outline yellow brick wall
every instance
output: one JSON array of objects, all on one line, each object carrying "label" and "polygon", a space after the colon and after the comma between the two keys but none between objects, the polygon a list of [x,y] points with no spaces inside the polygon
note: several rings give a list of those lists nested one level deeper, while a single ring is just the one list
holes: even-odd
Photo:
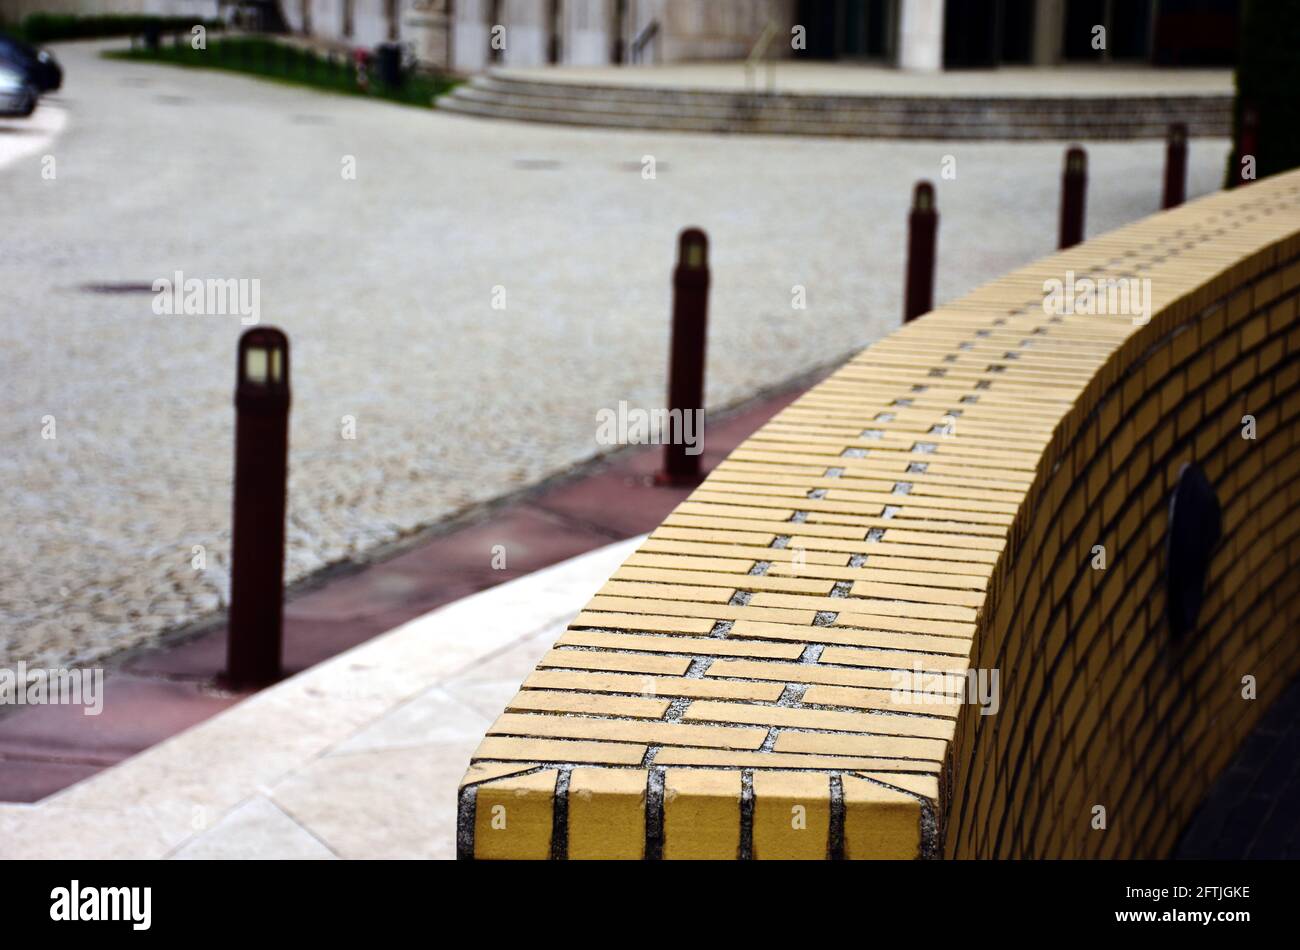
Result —
[{"label": "yellow brick wall", "polygon": [[[617,571],[528,678],[476,751],[460,792],[460,854],[467,858],[910,858],[934,856],[1162,856],[1236,746],[1300,666],[1296,621],[1300,554],[1300,172],[1166,211],[1011,273],[876,342],[742,443]],[[1163,548],[1173,481],[1187,460],[1204,467],[1222,503],[1224,536],[1212,560],[1198,630],[1176,644],[1165,626]],[[1053,314],[1044,309],[1045,282],[1069,276],[1149,279],[1150,322],[1131,314]],[[1000,708],[986,717],[940,676],[997,670]],[[1242,699],[1242,676],[1257,678],[1257,699]],[[1240,437],[1245,414],[1256,417],[1257,439]],[[1106,569],[1092,568],[1093,545],[1106,547]],[[1105,808],[1106,829],[1093,830],[1095,807]]]},{"label": "yellow brick wall", "polygon": [[[959,722],[946,850],[960,856],[1156,857],[1165,856],[1244,736],[1300,669],[1300,322],[1300,241],[1296,237],[1296,175],[1155,218],[1131,240],[1111,240],[1090,255],[1095,262],[1122,252],[1148,262],[1155,290],[1169,301],[1148,326],[1128,336],[1076,399],[1042,457],[989,589],[988,609],[978,637],[978,664],[1002,668],[1003,714],[981,718],[965,708]],[[1198,628],[1177,642],[1166,621],[1165,549],[1170,499],[1179,470],[1190,461],[1202,467],[1222,505],[1223,536],[1211,561]],[[1105,546],[1106,569],[1093,568],[1093,545]],[[1243,416],[1256,419],[1256,439],[1243,438]],[[1243,698],[1245,676],[1257,680],[1257,698]],[[1097,806],[1104,808],[1105,828],[1093,826]]]}]

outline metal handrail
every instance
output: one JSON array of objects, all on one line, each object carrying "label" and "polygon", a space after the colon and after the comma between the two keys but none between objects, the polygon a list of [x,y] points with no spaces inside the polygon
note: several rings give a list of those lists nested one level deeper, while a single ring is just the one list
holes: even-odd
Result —
[{"label": "metal handrail", "polygon": [[755,73],[759,62],[766,62],[766,90],[770,93],[774,88],[774,77],[775,61],[766,57],[772,44],[781,31],[778,23],[774,20],[769,20],[751,50],[745,62],[746,88],[752,91],[756,89]]},{"label": "metal handrail", "polygon": [[629,61],[633,63],[639,63],[645,49],[655,38],[659,34],[660,24],[658,20],[653,20],[637,33],[630,46],[629,53]]}]

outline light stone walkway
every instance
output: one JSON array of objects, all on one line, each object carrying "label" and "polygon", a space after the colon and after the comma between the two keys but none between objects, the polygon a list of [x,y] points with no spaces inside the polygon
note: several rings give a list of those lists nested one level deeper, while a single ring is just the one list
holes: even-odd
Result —
[{"label": "light stone walkway", "polygon": [[418,619],[256,695],[221,714],[125,762],[33,805],[0,804],[0,860],[71,858],[454,858],[457,787],[474,748],[523,680],[590,597],[644,538],[640,537],[603,548],[464,599]]},{"label": "light stone walkway", "polygon": [[[662,404],[672,255],[678,229],[700,224],[714,240],[707,403],[718,408],[853,352],[899,323],[904,224],[912,185],[953,155],[958,178],[936,182],[942,219],[937,300],[950,299],[1054,248],[1062,146],[780,139],[580,130],[467,119],[211,72],[100,60],[97,44],[61,44],[68,126],[53,146],[58,178],[43,181],[37,154],[0,168],[0,488],[0,664],[86,662],[201,617],[223,604],[227,587],[235,345],[242,328],[238,315],[156,316],[146,292],[89,293],[87,285],[145,286],[165,276],[259,280],[262,321],[284,327],[294,344],[288,577],[293,580],[556,473],[607,448],[595,443],[599,408]],[[1097,234],[1155,211],[1164,152],[1161,142],[1091,145],[1089,233]],[[1189,196],[1219,188],[1228,143],[1196,139],[1191,148]],[[807,288],[807,310],[792,309],[794,287]],[[657,159],[657,178],[641,177],[645,155]],[[346,416],[355,418],[355,440],[342,437]],[[506,310],[492,309],[495,289],[504,290]],[[207,568],[191,567],[199,545]],[[355,158],[355,181],[341,172]]]},{"label": "light stone walkway", "polygon": [[[1174,69],[1116,66],[1008,67],[928,73],[909,72],[890,67],[840,62],[776,62],[773,68],[774,90],[783,93],[965,97],[1064,97],[1233,95],[1234,87],[1232,69]],[[700,63],[646,64],[633,67],[506,67],[497,71],[504,76],[528,80],[681,89],[742,90],[753,87],[743,62],[704,62]],[[759,88],[766,88],[766,67],[757,73]]]},{"label": "light stone walkway", "polygon": [[43,99],[31,116],[24,118],[0,118],[0,169],[28,156],[44,156],[51,153],[50,147],[66,125],[67,113],[54,94]]}]

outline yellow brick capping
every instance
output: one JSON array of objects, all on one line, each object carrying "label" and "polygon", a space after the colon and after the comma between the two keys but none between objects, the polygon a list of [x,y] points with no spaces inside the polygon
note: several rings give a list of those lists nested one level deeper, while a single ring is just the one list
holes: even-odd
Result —
[{"label": "yellow brick capping", "polygon": [[[531,674],[475,752],[459,793],[459,853],[466,858],[881,858],[1021,856],[1162,857],[1234,749],[1300,666],[1300,171],[1187,203],[1014,271],[879,340],[782,412],[730,455],[612,576]],[[1164,553],[1173,485],[1187,462],[1205,471],[1222,505],[1223,536],[1212,556],[1196,631],[1175,640],[1166,621]],[[1051,281],[1134,280],[1101,287],[1107,313],[1049,312],[1043,301]],[[997,711],[984,716],[963,687],[977,671],[998,672]]]}]

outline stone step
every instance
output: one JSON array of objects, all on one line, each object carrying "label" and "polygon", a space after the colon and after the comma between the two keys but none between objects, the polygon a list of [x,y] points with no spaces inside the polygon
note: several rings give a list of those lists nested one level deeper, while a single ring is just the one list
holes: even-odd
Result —
[{"label": "stone step", "polygon": [[1070,107],[1077,110],[1093,110],[1105,112],[1147,104],[1163,105],[1185,103],[1231,103],[1231,96],[1209,93],[1178,95],[1122,95],[1113,93],[1094,96],[977,96],[871,95],[835,93],[755,92],[659,86],[639,86],[550,81],[520,78],[499,74],[489,74],[472,79],[472,87],[547,97],[581,95],[585,98],[622,102],[644,102],[659,103],[666,101],[711,104],[756,98],[775,103],[790,103],[805,106],[820,104],[827,108],[868,108],[880,105],[917,105],[923,107],[965,109],[971,107],[1008,105],[1024,109]]},{"label": "stone step", "polygon": [[581,126],[727,133],[945,139],[1054,139],[1107,140],[1163,137],[1171,121],[1186,121],[1192,136],[1226,136],[1231,125],[1231,100],[1228,96],[1047,98],[817,96],[786,94],[763,95],[709,90],[657,89],[521,80],[493,75],[478,78],[439,101],[440,108],[459,114]]},{"label": "stone step", "polygon": [[[749,121],[775,120],[794,123],[841,124],[864,123],[908,123],[955,124],[976,127],[992,122],[1024,124],[1024,117],[1004,108],[982,108],[957,111],[920,107],[914,105],[851,110],[826,110],[820,107],[773,106],[737,100],[727,104],[680,106],[671,110],[672,115],[706,120]],[[668,112],[662,103],[638,102],[617,103],[574,96],[515,95],[511,92],[495,88],[471,86],[457,91],[456,101],[471,100],[485,105],[590,114],[594,116],[661,116]],[[1037,127],[1058,126],[1065,128],[1102,124],[1144,125],[1167,120],[1169,110],[1149,108],[1142,110],[1132,109],[1121,119],[1113,114],[1092,115],[1059,111],[1046,111],[1033,115],[1031,124]],[[1221,110],[1207,110],[1197,117],[1199,124],[1207,126],[1228,118],[1227,107]]]},{"label": "stone step", "polygon": [[[1110,120],[1074,121],[1047,120],[1032,123],[970,118],[959,121],[942,118],[891,116],[866,119],[719,114],[694,114],[679,112],[636,112],[594,109],[569,103],[537,104],[509,98],[458,95],[444,98],[438,105],[445,110],[462,114],[537,122],[597,127],[734,133],[781,134],[899,138],[962,139],[1054,139],[1108,140],[1163,137],[1169,121],[1163,118],[1118,123]],[[1226,135],[1228,120],[1216,121],[1211,117],[1179,117],[1187,119],[1192,136]]]}]

